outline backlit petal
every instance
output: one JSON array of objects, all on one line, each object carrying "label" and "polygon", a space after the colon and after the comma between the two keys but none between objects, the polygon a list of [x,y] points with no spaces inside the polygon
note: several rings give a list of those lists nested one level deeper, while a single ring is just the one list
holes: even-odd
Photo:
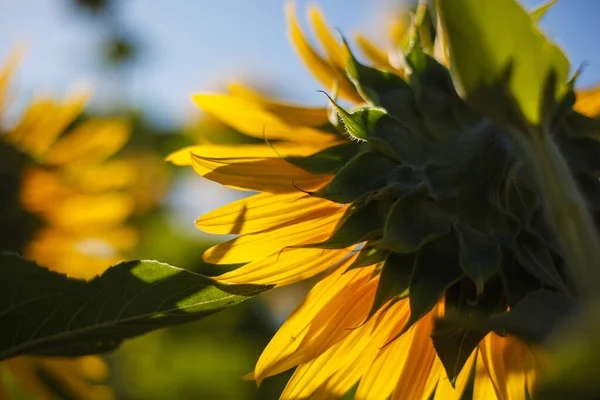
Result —
[{"label": "backlit petal", "polygon": [[258,191],[274,193],[295,193],[300,189],[309,191],[319,189],[328,183],[333,177],[329,175],[314,175],[301,168],[295,166],[280,158],[206,158],[192,155],[192,165],[195,171],[206,178],[230,187],[242,190]]},{"label": "backlit petal", "polygon": [[340,207],[339,211],[313,215],[312,219],[307,219],[292,225],[281,227],[276,227],[254,234],[247,234],[212,247],[203,253],[203,259],[207,262],[215,264],[234,264],[255,261],[279,252],[285,247],[303,244],[320,242],[328,238],[344,213],[344,209]]},{"label": "backlit petal", "polygon": [[573,109],[582,114],[586,115],[590,117],[598,117],[600,113],[600,85],[597,86],[586,90],[576,91],[576,101]]},{"label": "backlit petal", "polygon": [[287,123],[275,114],[264,109],[260,104],[243,98],[225,94],[197,94],[192,97],[194,101],[202,110],[246,135],[262,139],[266,138],[270,140],[285,140],[302,143],[311,142],[315,143],[333,140],[335,136],[310,127],[304,127]]},{"label": "backlit petal", "polygon": [[112,155],[123,147],[129,138],[129,127],[126,121],[119,120],[91,120],[81,124],[69,133],[56,141],[46,155],[44,161],[51,165],[62,165],[76,163],[89,163],[102,161]]},{"label": "backlit petal", "polygon": [[342,46],[333,34],[328,26],[322,13],[318,7],[313,5],[308,8],[309,16],[317,37],[324,49],[328,59],[335,65],[343,69],[346,63],[344,51]]},{"label": "backlit petal", "polygon": [[327,212],[333,212],[342,207],[334,203],[299,192],[298,193],[282,194],[261,193],[236,201],[205,214],[196,220],[196,226],[205,232],[217,234],[242,234],[256,232],[279,225],[292,223],[302,220],[311,218],[311,214]]},{"label": "backlit petal", "polygon": [[301,30],[295,13],[294,4],[289,2],[286,7],[289,28],[288,33],[291,40],[300,57],[318,80],[329,90],[337,87],[339,95],[344,98],[353,102],[362,103],[363,101],[350,81],[342,72],[322,58],[313,48],[304,36]]}]

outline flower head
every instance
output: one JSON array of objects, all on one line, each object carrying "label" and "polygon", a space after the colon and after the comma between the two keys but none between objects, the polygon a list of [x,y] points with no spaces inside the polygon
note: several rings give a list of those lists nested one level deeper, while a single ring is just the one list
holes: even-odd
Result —
[{"label": "flower head", "polygon": [[[408,47],[385,52],[363,39],[361,47],[376,67],[360,64],[346,43],[335,38],[316,9],[310,9],[310,17],[325,55],[321,55],[302,33],[291,5],[288,11],[291,39],[305,64],[325,87],[357,106],[347,110],[330,98],[328,103],[337,116],[329,119],[327,109],[303,109],[239,89],[223,95],[197,95],[193,98],[202,109],[254,140],[240,145],[201,144],[172,154],[168,159],[179,165],[191,164],[201,176],[237,189],[260,192],[204,215],[195,222],[200,229],[211,233],[240,235],[205,252],[203,258],[211,264],[246,264],[216,278],[227,282],[285,285],[324,274],[272,339],[258,361],[252,377],[257,381],[296,367],[281,397],[287,399],[338,397],[356,387],[357,399],[395,399],[460,398],[469,386],[475,398],[527,399],[546,361],[537,343],[547,332],[548,326],[530,330],[505,322],[519,315],[516,311],[541,297],[563,301],[572,290],[563,258],[546,223],[532,177],[515,154],[504,127],[481,116],[458,96],[446,65],[448,61],[443,37],[435,36],[423,8],[418,9],[402,43]],[[566,99],[556,138],[590,202],[598,205],[594,162],[584,156],[586,144],[597,147],[598,122],[579,113],[594,108],[586,93],[573,111],[573,96]]]}]

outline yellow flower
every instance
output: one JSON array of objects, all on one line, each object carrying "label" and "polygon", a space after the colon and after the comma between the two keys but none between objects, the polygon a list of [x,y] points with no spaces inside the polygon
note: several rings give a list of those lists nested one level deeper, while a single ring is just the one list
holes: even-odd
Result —
[{"label": "yellow flower", "polygon": [[[360,37],[362,52],[383,72],[361,66],[327,27],[317,8],[310,8],[310,18],[325,55],[321,55],[303,35],[291,5],[288,10],[291,39],[302,60],[324,86],[361,107],[348,112],[331,100],[338,117],[328,119],[328,109],[306,109],[267,98],[235,84],[228,94],[195,94],[195,103],[208,114],[252,139],[241,144],[221,144],[209,141],[173,153],[166,159],[178,165],[191,165],[201,176],[236,189],[259,192],[201,216],[195,224],[208,233],[240,235],[205,251],[203,260],[218,265],[246,264],[216,278],[226,282],[286,285],[324,274],[271,340],[248,378],[258,381],[296,367],[281,399],[336,398],[356,388],[356,399],[460,399],[468,389],[475,399],[525,399],[531,396],[536,380],[548,363],[538,345],[505,331],[502,337],[488,329],[471,336],[460,331],[446,333],[435,324],[458,308],[491,314],[505,312],[542,287],[552,294],[565,289],[561,260],[538,212],[539,201],[497,133],[503,129],[481,121],[456,94],[445,66],[449,62],[442,37],[411,51],[403,64],[395,64],[389,53]],[[536,251],[552,274],[542,276],[527,256]],[[425,28],[414,23],[405,34]],[[444,335],[450,346],[435,340]]]},{"label": "yellow flower", "polygon": [[[130,134],[128,122],[117,119],[90,119],[78,122],[89,96],[85,93],[73,95],[62,101],[46,98],[38,98],[29,105],[15,123],[9,123],[5,114],[11,105],[12,94],[9,90],[10,79],[16,66],[18,57],[14,55],[0,72],[0,173],[2,177],[3,198],[0,202],[0,250],[18,252],[53,270],[81,279],[90,279],[123,259],[136,246],[138,233],[134,227],[127,225],[127,220],[135,211],[148,206],[148,195],[140,196],[140,192],[151,193],[141,180],[144,166],[133,160],[111,158],[126,144]],[[107,380],[107,367],[100,357],[62,358],[25,356],[7,360],[0,367],[16,376],[23,386],[41,398],[53,398],[56,392],[53,386],[71,398],[84,399],[113,399],[113,392],[106,386],[95,384]]]}]

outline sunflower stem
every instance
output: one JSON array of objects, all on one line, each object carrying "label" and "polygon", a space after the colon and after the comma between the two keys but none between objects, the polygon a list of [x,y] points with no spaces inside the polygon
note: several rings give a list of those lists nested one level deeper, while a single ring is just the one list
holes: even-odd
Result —
[{"label": "sunflower stem", "polygon": [[600,270],[597,265],[600,261],[600,241],[584,199],[577,186],[566,162],[550,135],[539,132],[534,132],[526,137],[522,135],[514,135],[519,146],[523,152],[537,182],[548,219],[561,248],[571,275],[573,279],[580,296],[589,301],[598,294],[596,288],[600,280]]}]

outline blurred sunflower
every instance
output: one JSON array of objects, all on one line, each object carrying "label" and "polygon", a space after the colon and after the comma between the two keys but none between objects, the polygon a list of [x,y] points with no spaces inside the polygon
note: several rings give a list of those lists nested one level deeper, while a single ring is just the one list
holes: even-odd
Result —
[{"label": "blurred sunflower", "polygon": [[[133,249],[137,241],[137,230],[126,222],[134,213],[150,205],[147,193],[153,193],[143,179],[143,165],[133,160],[110,158],[125,145],[130,135],[128,122],[117,119],[82,119],[81,115],[89,96],[85,94],[73,95],[63,101],[46,98],[34,100],[15,123],[8,123],[6,116],[12,99],[9,84],[19,58],[15,53],[0,71],[0,172],[3,197],[0,201],[0,250],[18,252],[46,267],[79,279],[90,279],[123,259],[124,255]],[[39,398],[50,399],[58,395],[79,399],[107,399],[114,397],[109,387],[97,384],[107,379],[107,366],[101,358],[93,356],[70,359],[26,356],[12,359],[1,364],[0,387],[16,382]]]},{"label": "blurred sunflower", "polygon": [[[571,291],[561,255],[545,222],[534,184],[502,136],[506,131],[478,115],[457,95],[447,69],[448,58],[441,34],[435,35],[435,21],[420,9],[408,24],[394,24],[395,48],[386,52],[360,35],[358,44],[375,68],[359,64],[346,45],[335,38],[318,9],[309,8],[309,16],[325,55],[314,49],[300,28],[292,5],[287,6],[290,39],[306,65],[326,88],[359,107],[347,111],[331,99],[333,118],[328,108],[305,108],[270,99],[239,85],[230,85],[229,94],[198,94],[192,98],[203,111],[247,136],[247,142],[239,144],[202,143],[171,154],[166,159],[178,165],[190,165],[203,177],[236,189],[260,192],[201,216],[195,224],[208,233],[240,235],[205,251],[203,259],[216,265],[246,264],[216,278],[225,282],[287,285],[325,273],[279,330],[260,357],[250,377],[259,383],[265,378],[297,367],[280,398],[287,399],[336,398],[354,389],[356,399],[459,399],[468,392],[476,399],[525,399],[532,395],[536,379],[546,366],[545,356],[533,339],[487,329],[450,330],[439,318],[455,314],[493,316],[504,314],[533,293],[559,294]],[[574,124],[599,126],[589,117],[598,114],[598,91],[580,92],[576,104],[570,104],[556,138],[591,204],[600,204],[595,164],[585,151],[598,143],[588,138],[570,136]]]}]

